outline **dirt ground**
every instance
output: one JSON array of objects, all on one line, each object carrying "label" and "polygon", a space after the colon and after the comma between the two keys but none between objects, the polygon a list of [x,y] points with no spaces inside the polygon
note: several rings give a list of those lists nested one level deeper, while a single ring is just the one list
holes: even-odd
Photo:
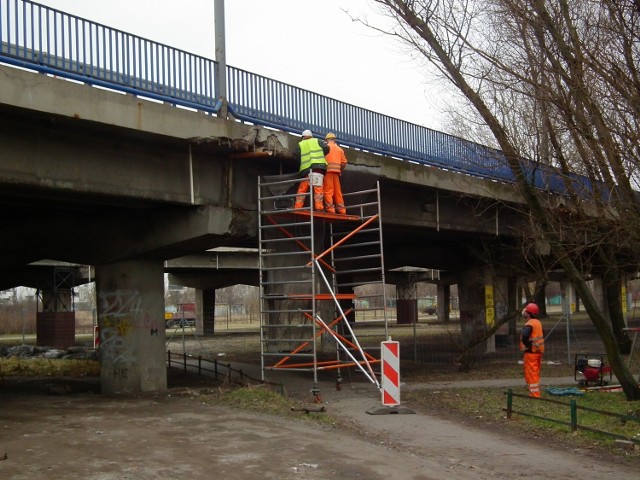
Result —
[{"label": "dirt ground", "polygon": [[[256,413],[208,402],[199,388],[185,388],[186,379],[178,381],[170,377],[170,390],[166,393],[141,395],[135,398],[111,398],[97,394],[95,381],[56,382],[52,380],[24,381],[13,387],[4,384],[0,389],[0,460],[0,478],[13,480],[34,479],[88,479],[115,480],[223,478],[227,480],[246,479],[312,480],[355,479],[515,479],[525,477],[544,479],[637,479],[640,465],[597,455],[587,451],[568,451],[556,445],[544,444],[524,434],[516,438],[504,432],[487,430],[451,418],[441,412],[419,412],[403,415],[370,415],[366,411],[381,405],[378,392],[369,384],[353,382],[339,392],[331,385],[323,385],[323,403],[330,415],[339,420],[339,427]],[[306,383],[289,383],[292,396],[308,394]]]}]

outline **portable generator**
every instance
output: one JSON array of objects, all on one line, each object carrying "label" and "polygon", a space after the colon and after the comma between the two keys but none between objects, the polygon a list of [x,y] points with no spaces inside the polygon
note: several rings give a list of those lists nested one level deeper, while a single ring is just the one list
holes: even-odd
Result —
[{"label": "portable generator", "polygon": [[606,354],[592,353],[580,353],[575,355],[575,364],[574,377],[580,386],[603,386],[608,384],[612,378],[612,368],[606,363],[607,358]]}]

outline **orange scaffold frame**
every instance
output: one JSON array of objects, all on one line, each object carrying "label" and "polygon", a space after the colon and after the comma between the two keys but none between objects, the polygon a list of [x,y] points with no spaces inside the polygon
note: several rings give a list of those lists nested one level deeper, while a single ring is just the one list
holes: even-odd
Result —
[{"label": "orange scaffold frame", "polygon": [[[312,269],[312,278],[318,272],[329,293],[316,293],[314,286],[312,292],[299,294],[289,293],[275,298],[312,300],[312,314],[307,311],[300,311],[313,327],[311,338],[303,339],[273,364],[265,365],[265,356],[275,355],[263,353],[263,370],[314,370],[314,388],[311,390],[316,400],[320,398],[317,386],[317,371],[338,370],[338,382],[336,386],[340,390],[341,375],[339,369],[353,367],[359,369],[370,382],[380,389],[381,385],[372,366],[381,363],[381,359],[377,358],[362,347],[346,317],[355,312],[354,307],[343,310],[339,300],[355,299],[355,294],[336,293],[320,265],[333,275],[337,274],[333,261],[333,252],[361,232],[365,232],[368,227],[375,231],[375,221],[378,225],[380,252],[380,270],[384,287],[384,272],[382,256],[382,246],[379,185],[374,189],[357,194],[377,194],[377,202],[365,203],[360,215],[342,215],[311,211],[311,209],[280,209],[260,215],[269,225],[295,244],[300,250],[309,254],[311,258],[305,265],[299,263],[299,267],[305,266]],[[300,219],[308,219],[308,223],[302,223],[309,226],[313,238],[314,218],[328,223],[361,222],[357,227],[347,233],[334,243],[332,226],[332,245],[319,254],[314,253],[313,240],[310,246],[303,241],[307,237],[297,237],[286,227],[293,224],[297,227],[301,223],[281,224],[275,218],[292,219],[298,223]],[[324,334],[329,336],[336,342],[337,352],[337,359],[318,361],[316,353],[316,339]],[[316,311],[315,302],[332,300],[339,314],[327,324]],[[294,358],[306,350],[313,346],[313,359],[309,361]],[[349,335],[339,333],[337,326],[342,322]],[[377,209],[376,214],[364,213],[364,208]],[[331,254],[331,263],[324,259]],[[344,357],[340,359],[340,352],[344,352]],[[385,331],[387,327],[385,312]]]}]

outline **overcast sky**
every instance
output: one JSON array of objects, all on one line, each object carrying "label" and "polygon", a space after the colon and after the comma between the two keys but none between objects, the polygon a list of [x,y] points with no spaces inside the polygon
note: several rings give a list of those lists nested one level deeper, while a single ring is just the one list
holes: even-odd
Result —
[{"label": "overcast sky", "polygon": [[[376,12],[371,0],[225,0],[225,11],[227,64],[374,111],[442,131],[438,102],[442,95],[433,84],[428,83],[426,73],[398,42],[352,21],[343,10],[347,9],[352,16],[366,16],[377,23],[384,21]],[[137,35],[213,59],[215,59],[214,0],[38,0],[39,3]]]}]

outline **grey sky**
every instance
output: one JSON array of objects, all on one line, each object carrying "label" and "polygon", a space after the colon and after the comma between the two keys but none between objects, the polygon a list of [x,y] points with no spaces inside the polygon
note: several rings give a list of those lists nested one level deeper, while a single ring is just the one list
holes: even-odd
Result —
[{"label": "grey sky", "polygon": [[[382,21],[370,0],[225,0],[227,64],[378,112],[435,129],[442,129],[437,100],[442,97],[433,86],[428,84],[425,73],[397,42],[352,21],[343,10],[348,10],[352,16],[366,16],[377,22]],[[161,0],[39,0],[39,3],[150,39],[214,59],[214,0],[186,0],[181,2]]]}]

